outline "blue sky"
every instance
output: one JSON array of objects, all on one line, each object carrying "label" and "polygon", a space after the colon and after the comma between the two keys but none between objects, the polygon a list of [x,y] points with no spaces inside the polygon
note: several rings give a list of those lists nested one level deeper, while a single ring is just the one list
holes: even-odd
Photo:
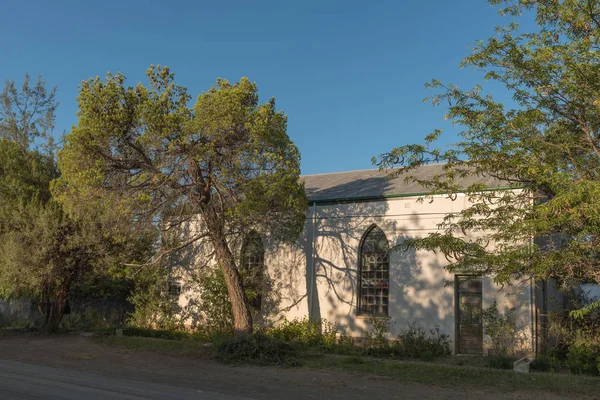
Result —
[{"label": "blue sky", "polygon": [[371,158],[396,146],[420,141],[435,128],[442,128],[450,134],[440,144],[446,145],[454,140],[456,131],[443,118],[445,109],[421,102],[429,94],[422,85],[433,78],[467,87],[481,82],[481,75],[472,70],[460,70],[458,64],[475,41],[493,35],[494,26],[506,23],[485,0],[374,1],[187,1],[26,1],[3,0],[0,16],[0,79],[15,79],[20,82],[24,73],[41,74],[50,86],[58,86],[57,132],[68,131],[76,122],[78,84],[83,80],[110,72],[123,72],[131,85],[144,80],[144,72],[150,64],[168,65],[176,74],[177,82],[187,87],[194,98],[207,89],[220,77],[234,81],[245,75],[258,84],[261,101],[275,96],[278,108],[285,111],[289,118],[288,133],[302,153],[302,173],[307,174],[372,168]]}]

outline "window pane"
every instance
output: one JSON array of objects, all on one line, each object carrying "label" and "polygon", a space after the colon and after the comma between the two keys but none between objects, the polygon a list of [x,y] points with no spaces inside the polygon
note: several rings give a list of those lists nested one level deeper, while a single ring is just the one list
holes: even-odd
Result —
[{"label": "window pane", "polygon": [[360,258],[359,273],[360,283],[359,312],[367,314],[388,314],[389,293],[388,291],[389,281],[389,247],[387,239],[383,231],[379,227],[375,226],[369,230],[364,239],[360,249]]}]

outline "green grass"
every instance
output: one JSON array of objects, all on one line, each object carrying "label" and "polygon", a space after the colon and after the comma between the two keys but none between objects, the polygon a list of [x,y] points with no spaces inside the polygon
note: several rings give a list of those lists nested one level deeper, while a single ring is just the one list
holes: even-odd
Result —
[{"label": "green grass", "polygon": [[584,376],[541,373],[520,374],[512,371],[478,367],[451,365],[432,363],[373,359],[362,357],[350,357],[326,355],[308,360],[303,365],[313,368],[330,368],[389,377],[400,382],[411,382],[434,386],[451,387],[470,387],[474,389],[499,389],[503,391],[549,391],[569,395],[584,395],[591,396],[600,392],[600,378]]},{"label": "green grass", "polygon": [[[440,363],[401,361],[380,359],[354,355],[348,356],[325,354],[313,350],[300,354],[300,361],[303,368],[322,369],[334,369],[388,377],[400,382],[410,382],[439,387],[462,387],[475,390],[492,389],[508,392],[521,391],[538,391],[552,392],[572,397],[593,396],[600,392],[600,378],[574,375],[543,373],[518,374],[511,371],[494,369],[483,367],[484,358],[465,359],[460,357],[450,357],[438,360]],[[98,343],[124,347],[131,349],[153,351],[164,353],[208,358],[214,355],[211,347],[197,341],[180,341],[141,337],[101,337],[92,339]]]},{"label": "green grass", "polygon": [[101,344],[124,347],[128,349],[139,350],[153,351],[171,354],[200,356],[209,357],[212,353],[210,345],[196,341],[180,341],[142,337],[95,337],[92,341]]}]

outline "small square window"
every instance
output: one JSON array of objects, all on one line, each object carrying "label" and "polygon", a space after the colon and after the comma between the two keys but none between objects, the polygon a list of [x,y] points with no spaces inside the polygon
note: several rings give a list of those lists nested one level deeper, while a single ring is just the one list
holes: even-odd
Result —
[{"label": "small square window", "polygon": [[176,299],[180,298],[181,290],[181,284],[177,282],[173,281],[169,281],[168,287],[168,291],[169,297]]}]

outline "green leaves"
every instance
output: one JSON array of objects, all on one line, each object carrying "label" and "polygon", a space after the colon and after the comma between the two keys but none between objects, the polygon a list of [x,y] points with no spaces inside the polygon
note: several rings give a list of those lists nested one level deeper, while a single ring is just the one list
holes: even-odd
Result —
[{"label": "green leaves", "polygon": [[[147,71],[149,85],[126,86],[124,76],[108,74],[103,82],[98,77],[82,84],[79,97],[79,122],[66,137],[64,149],[59,153],[59,164],[62,176],[54,187],[54,192],[70,215],[89,218],[93,216],[125,242],[129,233],[161,231],[162,243],[155,243],[154,255],[140,264],[158,264],[168,252],[184,249],[193,244],[204,245],[208,240],[214,249],[218,261],[227,272],[228,288],[238,303],[233,305],[237,331],[248,331],[251,327],[249,311],[243,319],[244,296],[231,246],[246,232],[255,230],[278,240],[293,241],[302,231],[307,205],[305,194],[300,180],[299,152],[287,135],[287,116],[276,109],[274,98],[259,104],[256,84],[245,78],[234,84],[222,79],[198,97],[193,108],[187,106],[190,98],[185,88],[174,83],[174,75],[167,67],[151,66]],[[191,221],[198,221],[196,226],[191,226]]]},{"label": "green leaves", "polygon": [[[0,138],[17,144],[23,151],[38,148],[45,150],[48,154],[52,154],[54,150],[54,144],[52,135],[54,127],[55,111],[58,105],[55,99],[56,87],[49,91],[46,88],[46,84],[39,75],[34,85],[30,85],[30,75],[26,74],[20,91],[17,87],[14,80],[6,81],[4,89],[0,94]],[[45,141],[40,144],[39,139]]]},{"label": "green leaves", "polygon": [[[385,168],[398,167],[392,175],[405,174],[407,180],[417,181],[411,174],[411,170],[429,162],[447,162],[443,173],[419,182],[433,194],[446,194],[452,198],[459,191],[465,193],[470,206],[458,214],[448,215],[434,235],[409,241],[413,247],[443,252],[450,262],[448,269],[474,271],[492,274],[498,283],[508,283],[517,276],[532,276],[539,279],[554,278],[565,285],[583,281],[600,283],[598,256],[600,251],[600,116],[597,104],[600,97],[600,5],[593,2],[577,1],[512,1],[492,0],[491,4],[504,6],[500,13],[518,17],[522,12],[535,13],[539,30],[525,34],[515,22],[497,29],[495,37],[476,43],[471,54],[460,65],[485,71],[485,79],[502,84],[514,101],[510,104],[503,104],[480,88],[465,90],[435,80],[425,86],[438,91],[431,99],[436,104],[448,104],[447,118],[462,128],[461,140],[450,149],[429,149],[440,136],[439,130],[426,137],[427,146],[415,144],[402,146],[380,156],[376,163]],[[480,185],[464,188],[456,184],[456,177],[481,176],[494,177],[498,181],[489,187]],[[513,190],[495,190],[499,185]]]}]

